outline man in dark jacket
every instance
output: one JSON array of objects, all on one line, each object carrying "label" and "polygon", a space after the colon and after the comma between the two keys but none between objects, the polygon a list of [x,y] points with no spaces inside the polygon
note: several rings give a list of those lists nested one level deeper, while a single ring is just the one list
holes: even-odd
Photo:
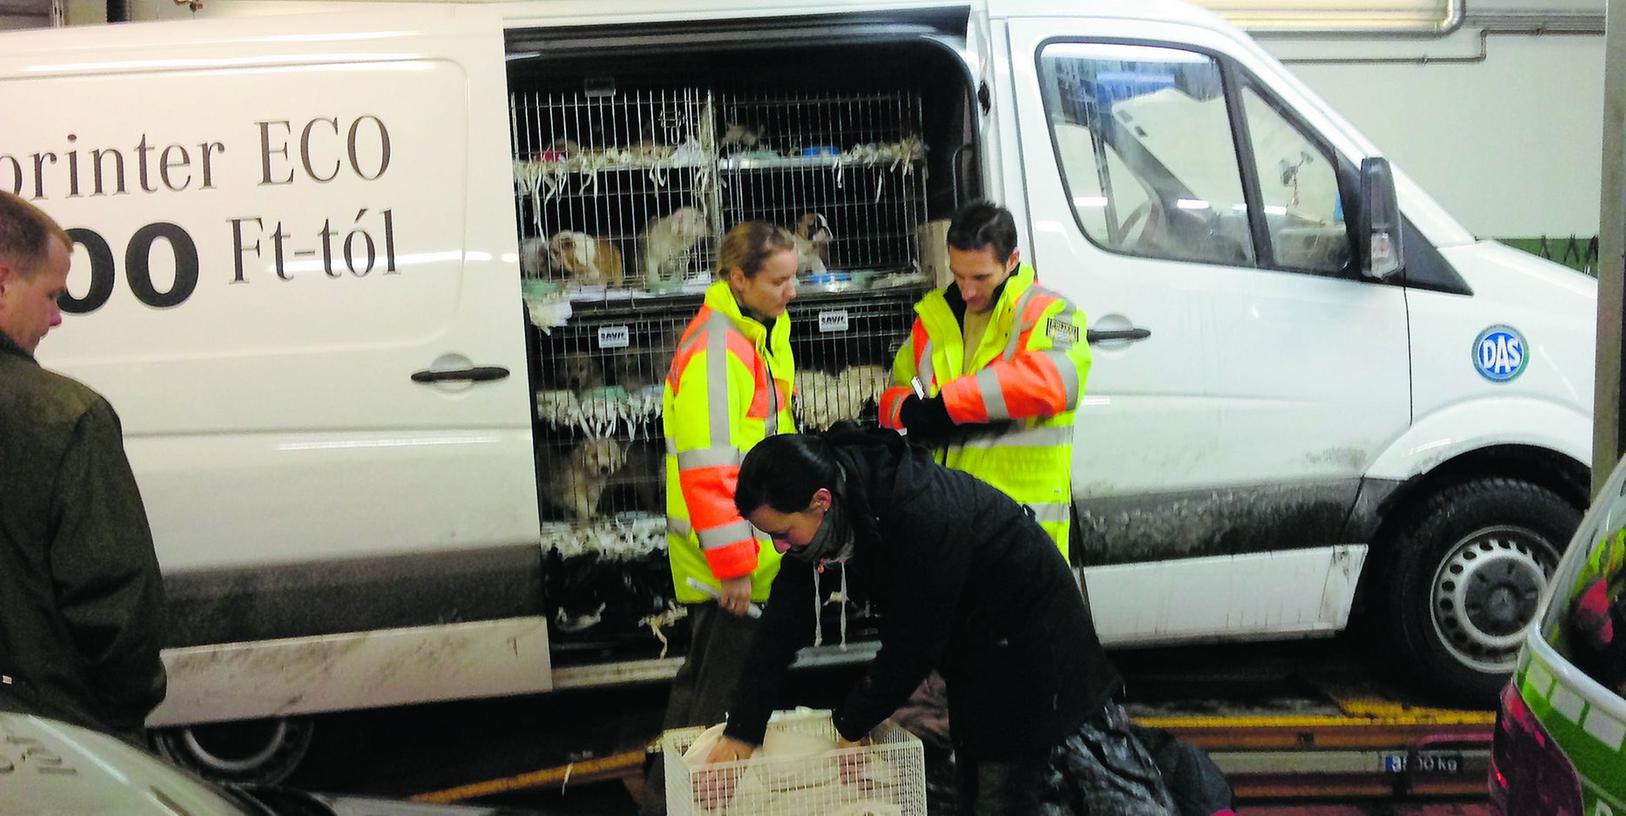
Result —
[{"label": "man in dark jacket", "polygon": [[65,294],[72,244],[67,234],[48,216],[19,197],[0,190],[0,709],[47,716],[114,734],[139,745],[145,716],[164,698],[167,677],[159,659],[164,607],[159,569],[144,508],[123,449],[120,424],[111,406],[88,386],[41,368],[32,355],[46,333],[62,322],[57,300]]},{"label": "man in dark jacket", "polygon": [[847,432],[815,436],[784,435],[763,441],[744,458],[735,495],[739,510],[787,554],[732,705],[725,735],[709,758],[714,762],[742,758],[761,743],[783,674],[797,650],[810,642],[814,626],[815,570],[842,561],[854,599],[868,599],[882,609],[881,649],[865,675],[832,714],[843,741],[858,741],[902,703],[934,667],[947,680],[962,807],[976,814],[1172,814],[1172,803],[1152,759],[1128,731],[1128,720],[1113,699],[1121,681],[1099,644],[1086,604],[1056,546],[1030,513],[1001,492],[963,473],[944,468],[891,434]]}]

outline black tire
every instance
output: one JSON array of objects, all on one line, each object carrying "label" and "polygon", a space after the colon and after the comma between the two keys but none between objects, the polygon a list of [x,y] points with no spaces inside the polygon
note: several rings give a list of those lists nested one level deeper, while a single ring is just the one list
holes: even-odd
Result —
[{"label": "black tire", "polygon": [[216,782],[254,784],[276,784],[286,781],[305,760],[314,741],[317,724],[308,716],[193,725],[162,729],[152,732],[152,740],[159,754],[173,763]]},{"label": "black tire", "polygon": [[175,727],[150,731],[150,739],[156,751],[166,759],[205,778],[221,783],[274,785],[286,782],[305,789],[326,790],[343,783],[348,771],[365,752],[368,735],[364,711],[316,716],[291,717]]},{"label": "black tire", "polygon": [[1381,630],[1394,658],[1434,698],[1453,704],[1491,706],[1514,668],[1525,629],[1534,618],[1541,592],[1581,518],[1581,511],[1549,489],[1527,481],[1507,478],[1482,478],[1453,485],[1430,496],[1401,525],[1382,552],[1390,559],[1379,571],[1381,583],[1374,592]]}]

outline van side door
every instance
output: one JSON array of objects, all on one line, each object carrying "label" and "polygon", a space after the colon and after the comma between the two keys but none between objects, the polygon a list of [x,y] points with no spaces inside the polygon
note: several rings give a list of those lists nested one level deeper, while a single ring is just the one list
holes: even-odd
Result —
[{"label": "van side door", "polygon": [[[41,346],[41,361],[100,390],[122,416],[128,452],[146,504],[172,608],[172,644],[198,653],[172,669],[169,700],[154,722],[195,722],[533,690],[547,686],[546,630],[539,616],[538,513],[514,213],[500,20],[491,12],[427,5],[397,12],[258,17],[39,32],[37,53],[19,37],[0,53],[0,107],[36,113],[7,120],[0,154],[51,154],[17,179],[24,194],[68,227],[77,243],[64,324]],[[242,654],[273,641],[307,656]],[[230,643],[235,659],[206,659]],[[479,626],[519,620],[501,631]]]}]

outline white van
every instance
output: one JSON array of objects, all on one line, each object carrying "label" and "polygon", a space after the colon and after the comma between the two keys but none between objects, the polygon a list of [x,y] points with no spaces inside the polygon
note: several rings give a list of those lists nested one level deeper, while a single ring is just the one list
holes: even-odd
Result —
[{"label": "white van", "polygon": [[[152,718],[167,752],[218,776],[273,778],[298,761],[314,713],[665,678],[676,666],[663,645],[680,634],[665,573],[657,390],[678,328],[695,310],[720,232],[746,217],[774,220],[803,235],[804,289],[794,309],[803,426],[866,414],[940,258],[941,218],[978,195],[1012,207],[1041,280],[1086,309],[1095,359],[1077,429],[1076,539],[1102,640],[1118,645],[1315,636],[1341,631],[1358,605],[1391,637],[1397,654],[1448,693],[1487,696],[1507,676],[1543,585],[1587,498],[1595,281],[1471,236],[1347,124],[1248,38],[1212,15],[1175,2],[761,0],[745,8],[704,0],[546,3],[432,4],[0,35],[0,183],[53,213],[78,241],[65,325],[42,345],[41,361],[100,389],[119,410],[164,567],[171,607],[170,696]],[[243,754],[211,749],[201,724],[252,720],[266,737]],[[856,660],[831,631],[804,662]]]}]

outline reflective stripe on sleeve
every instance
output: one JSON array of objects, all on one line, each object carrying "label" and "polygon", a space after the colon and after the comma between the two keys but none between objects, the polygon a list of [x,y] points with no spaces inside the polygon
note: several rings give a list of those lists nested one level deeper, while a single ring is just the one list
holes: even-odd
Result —
[{"label": "reflective stripe on sleeve", "polygon": [[1070,406],[1076,406],[1080,397],[1080,382],[1076,364],[1066,351],[1055,349],[1042,353],[1055,364],[1065,389],[1065,405]]},{"label": "reflective stripe on sleeve", "polygon": [[731,446],[725,445],[676,453],[679,470],[683,471],[701,468],[737,465],[741,463],[741,457],[737,449]]},{"label": "reflective stripe on sleeve", "polygon": [[933,343],[928,339],[920,351],[917,363],[917,376],[923,387],[927,389],[929,394],[933,378],[933,368],[932,357]]},{"label": "reflective stripe on sleeve", "polygon": [[996,369],[990,368],[978,372],[975,376],[978,389],[981,396],[987,419],[992,422],[1011,418],[1006,404],[1005,397],[999,382]]},{"label": "reflective stripe on sleeve", "polygon": [[698,538],[703,550],[711,550],[730,546],[741,542],[754,540],[754,529],[747,520],[741,520],[710,529],[698,531]]}]

